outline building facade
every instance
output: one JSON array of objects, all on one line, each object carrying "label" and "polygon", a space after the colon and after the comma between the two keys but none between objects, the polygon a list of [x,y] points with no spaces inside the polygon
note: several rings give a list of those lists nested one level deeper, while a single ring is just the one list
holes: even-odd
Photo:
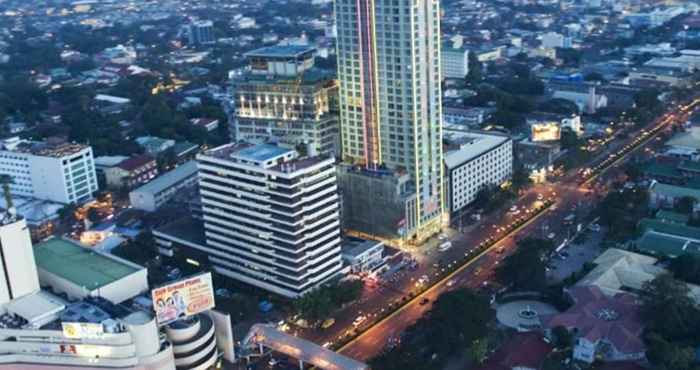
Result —
[{"label": "building facade", "polygon": [[190,44],[213,44],[215,41],[213,26],[213,22],[208,20],[199,20],[201,21],[196,21],[189,25],[189,29],[188,40]]},{"label": "building facade", "polygon": [[7,175],[13,179],[10,188],[13,195],[21,196],[57,202],[65,204],[72,203],[82,203],[91,199],[98,187],[92,150],[89,146],[51,139],[43,142],[32,142],[15,138],[3,141],[0,153],[0,175]]},{"label": "building facade", "polygon": [[513,170],[513,148],[512,141],[509,137],[497,135],[468,132],[446,131],[446,137],[449,143],[446,150],[445,157],[447,192],[447,202],[451,214],[456,214],[476,199],[476,195],[482,188],[500,185],[511,178]]},{"label": "building facade", "polygon": [[442,45],[441,57],[442,78],[464,79],[469,71],[469,51],[465,48],[461,47],[457,48],[450,44]]},{"label": "building facade", "polygon": [[200,187],[206,244],[202,249],[217,272],[237,280],[289,297],[297,297],[339,275],[342,266],[341,255],[339,200],[334,159],[330,157],[299,157],[296,151],[270,145],[228,144],[198,155]]},{"label": "building facade", "polygon": [[3,212],[0,221],[0,258],[1,262],[0,269],[0,305],[6,304],[14,299],[36,292],[40,288],[31,240],[25,220],[16,216],[11,212]]},{"label": "building facade", "polygon": [[134,208],[150,212],[154,212],[175,196],[182,189],[194,187],[197,183],[197,166],[195,161],[190,161],[156,178],[150,182],[133,190],[129,194],[130,203]]},{"label": "building facade", "polygon": [[418,223],[415,233],[402,237],[420,240],[440,229],[442,218],[442,163],[440,33],[439,0],[340,0],[335,3],[336,21],[338,32],[337,52],[340,87],[339,99],[341,119],[342,159],[347,162],[364,166],[369,169],[382,168],[405,171],[411,179],[411,185],[416,199],[415,204]]},{"label": "building facade", "polygon": [[252,51],[246,54],[250,64],[250,71],[234,81],[235,100],[236,108],[232,121],[234,140],[258,143],[275,143],[303,150],[312,155],[320,154],[337,156],[339,152],[339,125],[336,104],[338,89],[337,82],[330,72],[314,68],[314,48],[306,46],[286,45],[268,47]]}]

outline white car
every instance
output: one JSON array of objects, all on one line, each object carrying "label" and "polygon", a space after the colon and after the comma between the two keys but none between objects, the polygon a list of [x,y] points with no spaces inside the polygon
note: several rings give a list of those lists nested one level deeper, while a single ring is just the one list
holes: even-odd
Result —
[{"label": "white car", "polygon": [[366,321],[367,317],[363,315],[359,315],[353,322],[353,326],[356,327],[360,326],[360,325]]},{"label": "white car", "polygon": [[550,240],[555,238],[556,234],[554,233],[549,233],[547,236],[548,240],[549,238]]},{"label": "white car", "polygon": [[454,285],[455,283],[455,281],[453,280],[449,280],[446,284],[447,287],[450,287]]},{"label": "white car", "polygon": [[438,250],[442,252],[442,251],[446,251],[450,249],[452,247],[452,243],[448,241],[443,243],[439,246]]}]

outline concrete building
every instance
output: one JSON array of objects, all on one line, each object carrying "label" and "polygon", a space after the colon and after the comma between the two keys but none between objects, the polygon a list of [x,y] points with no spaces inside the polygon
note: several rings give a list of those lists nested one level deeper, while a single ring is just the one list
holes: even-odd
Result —
[{"label": "concrete building", "polygon": [[14,182],[10,185],[11,193],[15,195],[63,203],[82,203],[93,198],[92,194],[98,189],[92,150],[90,146],[51,139],[43,142],[30,142],[16,137],[3,141],[0,153],[0,175],[9,175]]},{"label": "concrete building", "polygon": [[441,51],[441,61],[442,77],[443,79],[447,78],[462,79],[469,73],[469,50],[463,47],[454,47],[452,43],[443,44]]},{"label": "concrete building", "polygon": [[198,156],[200,194],[202,199],[204,235],[191,238],[182,235],[182,226],[171,232],[155,231],[161,254],[190,253],[207,258],[217,273],[287,297],[298,297],[340,274],[342,266],[341,254],[339,200],[334,159],[330,157],[300,157],[296,151],[267,144],[229,144],[206,151]]},{"label": "concrete building", "polygon": [[356,274],[375,274],[388,267],[384,253],[384,244],[378,241],[356,238],[347,238],[342,245],[342,258],[346,265],[350,267],[350,272]]},{"label": "concrete building", "polygon": [[541,35],[541,46],[548,49],[561,48],[571,48],[572,44],[571,42],[571,38],[555,32],[549,32]]},{"label": "concrete building", "polygon": [[320,154],[339,155],[339,126],[336,105],[338,89],[336,80],[330,72],[314,68],[314,47],[299,45],[280,45],[259,49],[246,53],[250,66],[250,71],[234,80],[235,92],[234,101],[237,105],[232,122],[233,128],[232,132],[235,140],[262,143],[270,142],[294,148],[301,148],[311,155]]},{"label": "concrete building", "polygon": [[15,215],[12,211],[2,213],[0,221],[0,259],[1,263],[0,268],[0,305],[3,305],[15,299],[34,293],[39,290],[39,284],[30,235],[25,220]]},{"label": "concrete building", "polygon": [[188,40],[190,44],[213,44],[215,40],[213,29],[213,22],[208,20],[200,20],[194,22],[188,26]]},{"label": "concrete building", "polygon": [[88,297],[100,297],[116,304],[148,291],[147,272],[145,268],[109,254],[101,253],[85,247],[67,239],[53,238],[34,246],[34,253],[39,280],[42,286],[51,286],[55,293],[64,293],[71,299],[82,299]]},{"label": "concrete building", "polygon": [[101,168],[101,172],[104,173],[106,186],[111,189],[119,190],[120,189],[132,189],[148,182],[157,176],[158,172],[156,159],[149,154],[143,154],[134,156],[120,162],[114,166]]},{"label": "concrete building", "polygon": [[552,98],[568,100],[576,104],[581,112],[592,114],[598,110],[607,106],[607,97],[597,92],[597,86],[591,83],[581,82],[560,81],[550,80],[546,85],[546,91],[550,94]]},{"label": "concrete building", "polygon": [[[338,0],[335,5],[338,33],[337,48],[340,89],[339,99],[341,116],[342,158],[346,162],[365,166],[367,175],[372,177],[371,170],[383,167],[391,171],[405,172],[410,178],[411,193],[415,194],[412,213],[416,213],[416,229],[400,238],[419,241],[439,231],[442,225],[442,159],[440,31],[440,16],[439,1],[433,0],[362,1]],[[375,199],[362,205],[367,208],[375,208]]]},{"label": "concrete building", "polygon": [[485,187],[501,185],[511,178],[513,170],[513,144],[511,139],[507,136],[469,132],[445,130],[445,137],[447,144],[445,151],[446,196],[449,211],[453,216],[473,201],[480,190]]},{"label": "concrete building", "polygon": [[154,212],[174,196],[180,189],[189,188],[195,186],[197,182],[197,165],[195,161],[190,161],[176,168],[157,177],[148,183],[130,192],[129,197],[131,205],[135,208],[149,212]]}]

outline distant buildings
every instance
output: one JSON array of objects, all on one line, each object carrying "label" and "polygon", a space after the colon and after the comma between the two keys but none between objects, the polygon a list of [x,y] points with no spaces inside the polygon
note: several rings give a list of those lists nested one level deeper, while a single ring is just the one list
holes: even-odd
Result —
[{"label": "distant buildings", "polygon": [[144,148],[145,152],[154,156],[155,156],[175,146],[175,141],[171,139],[166,139],[158,137],[152,136],[143,136],[136,138],[136,141],[140,146]]},{"label": "distant buildings", "polygon": [[455,215],[470,203],[474,201],[478,192],[486,187],[501,185],[511,178],[513,171],[513,144],[511,139],[505,136],[481,133],[444,130],[445,141],[448,143],[444,151],[447,205],[450,213]]},{"label": "distant buildings", "polygon": [[[400,208],[380,211],[400,215],[389,234],[383,237],[399,241],[421,240],[438,231],[442,225],[442,178],[440,36],[440,11],[438,2],[425,0],[410,2],[357,2],[353,0],[338,0],[336,4],[337,43],[343,161],[365,167],[362,171],[344,171],[353,179],[342,183],[361,183],[359,176],[365,176],[366,185],[374,183],[380,178],[387,180],[380,188],[387,191],[396,190],[395,194],[374,192],[371,188],[343,187],[344,201],[360,203],[352,206],[358,212],[363,207],[379,212],[379,203],[392,203]],[[351,219],[349,225],[361,225],[368,220]],[[409,181],[398,180],[407,174]],[[352,217],[362,212],[343,214]],[[365,195],[357,193],[369,190]]]},{"label": "distant buildings", "polygon": [[[220,274],[287,297],[298,297],[341,273],[340,205],[333,157],[300,157],[296,151],[267,144],[229,144],[206,151],[198,156],[199,182],[202,203],[204,236],[198,227],[173,226],[154,232],[162,254],[192,253],[193,258],[205,257]],[[186,227],[195,232],[182,235]]]},{"label": "distant buildings", "polygon": [[137,58],[137,53],[134,47],[132,46],[117,45],[116,47],[108,48],[97,54],[94,58],[97,63],[101,64],[105,64],[109,63],[114,64],[128,65],[136,63]]},{"label": "distant buildings", "polygon": [[572,48],[572,42],[571,38],[555,32],[549,32],[542,35],[541,40],[541,46],[548,49],[563,48]]},{"label": "distant buildings", "polygon": [[461,79],[465,78],[469,71],[469,50],[461,46],[457,47],[453,44],[449,43],[444,43],[441,49],[441,62],[442,78],[448,78]]},{"label": "distant buildings", "polygon": [[9,176],[12,180],[10,187],[13,195],[21,196],[63,203],[81,203],[91,199],[93,194],[98,188],[92,150],[90,146],[66,142],[58,139],[49,139],[43,142],[32,142],[13,137],[2,142],[2,148],[0,152],[0,174]]},{"label": "distant buildings", "polygon": [[595,84],[585,82],[571,81],[564,81],[550,80],[546,85],[546,91],[552,98],[568,100],[576,104],[581,112],[592,114],[598,110],[607,106],[607,97],[599,93]]},{"label": "distant buildings", "polygon": [[172,170],[161,175],[146,184],[135,189],[129,193],[130,203],[134,208],[150,212],[155,211],[175,196],[177,192],[182,189],[195,186],[197,182],[197,167],[196,162],[192,161],[181,165]]},{"label": "distant buildings", "polygon": [[203,44],[201,45],[211,44],[215,42],[214,32],[213,27],[213,22],[208,20],[202,20],[191,23],[188,27],[188,40],[190,44]]},{"label": "distant buildings", "polygon": [[251,69],[244,75],[234,81],[236,109],[233,118],[233,135],[235,140],[259,143],[271,142],[301,150],[311,155],[321,154],[338,155],[340,142],[338,116],[335,108],[337,96],[337,83],[332,73],[314,68],[314,48],[308,46],[290,45],[263,48],[246,53]]}]

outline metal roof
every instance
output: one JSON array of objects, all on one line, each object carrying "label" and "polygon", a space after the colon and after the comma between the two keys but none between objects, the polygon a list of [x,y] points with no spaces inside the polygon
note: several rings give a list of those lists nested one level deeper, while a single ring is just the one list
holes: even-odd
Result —
[{"label": "metal roof", "polygon": [[244,341],[244,346],[256,345],[260,344],[275,351],[303,361],[304,362],[325,370],[369,370],[368,365],[332,351],[314,343],[277,330],[271,326],[262,324],[255,324],[251,328]]}]

